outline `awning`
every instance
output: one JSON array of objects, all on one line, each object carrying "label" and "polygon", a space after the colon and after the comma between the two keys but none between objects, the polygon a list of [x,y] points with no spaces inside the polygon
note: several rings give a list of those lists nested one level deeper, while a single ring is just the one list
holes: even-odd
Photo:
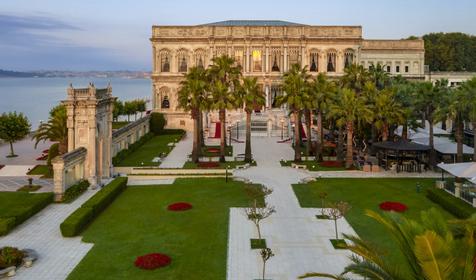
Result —
[{"label": "awning", "polygon": [[[450,140],[450,139],[443,137],[434,137],[434,146],[435,150],[442,154],[457,154],[457,143]],[[425,145],[429,145],[429,137],[425,137],[427,138],[418,138],[412,139],[413,142]],[[473,154],[474,149],[471,147],[464,144],[463,145],[463,154]]]},{"label": "awning", "polygon": [[373,143],[372,146],[373,147],[380,149],[398,151],[426,151],[431,150],[429,146],[416,143],[404,140],[399,140],[394,142],[392,141],[388,141]]},{"label": "awning", "polygon": [[441,163],[437,165],[440,168],[456,177],[469,179],[470,180],[475,180],[476,183],[476,162],[462,162],[464,163],[459,163],[449,164]]}]

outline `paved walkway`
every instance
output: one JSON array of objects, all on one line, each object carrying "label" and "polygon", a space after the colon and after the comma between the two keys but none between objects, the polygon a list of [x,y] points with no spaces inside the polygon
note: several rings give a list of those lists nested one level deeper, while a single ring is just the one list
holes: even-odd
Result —
[{"label": "paved walkway", "polygon": [[32,169],[33,169],[34,165],[7,165],[0,169],[0,177],[9,176],[7,177],[20,176],[26,176],[28,172]]},{"label": "paved walkway", "polygon": [[192,136],[188,132],[181,141],[177,143],[173,150],[171,151],[160,165],[161,168],[182,168],[186,161],[188,156],[192,150]]},{"label": "paved walkway", "polygon": [[[290,280],[308,272],[341,273],[346,265],[350,262],[348,258],[349,251],[343,250],[335,250],[329,240],[334,237],[334,226],[332,221],[326,220],[317,220],[315,216],[319,209],[301,208],[290,184],[297,183],[301,179],[309,176],[308,172],[289,168],[282,168],[279,163],[280,158],[291,158],[293,152],[289,145],[276,143],[276,138],[252,138],[253,153],[258,165],[249,169],[236,171],[235,175],[247,178],[256,183],[261,183],[274,190],[267,200],[268,204],[276,207],[276,213],[265,221],[262,226],[262,232],[267,241],[267,245],[273,250],[276,256],[269,260],[267,267],[267,278],[278,280]],[[250,250],[249,238],[256,238],[257,234],[251,222],[247,220],[242,209],[238,208],[231,208],[230,215],[227,278],[231,280],[243,280],[259,278],[261,267],[261,260],[258,250]],[[339,222],[339,232],[354,234],[353,228],[342,218]]]},{"label": "paved walkway", "polygon": [[28,178],[34,178],[33,183],[35,185],[40,185],[43,187],[35,192],[52,192],[54,188],[53,179],[40,179],[39,176],[18,176],[10,177],[4,176],[6,177],[0,177],[0,191],[17,191],[21,187],[28,184]]},{"label": "paved walkway", "polygon": [[38,161],[35,159],[42,155],[42,151],[49,148],[52,143],[48,141],[46,142],[41,141],[35,150],[34,145],[34,140],[33,142],[29,136],[23,140],[14,143],[14,151],[19,157],[9,158],[5,157],[10,153],[10,147],[8,143],[0,144],[0,164],[7,165],[33,165],[45,163],[45,161]]},{"label": "paved walkway", "polygon": [[0,247],[6,246],[10,246],[33,249],[39,254],[39,259],[35,262],[31,268],[21,268],[13,279],[18,280],[64,280],[68,275],[94,245],[80,241],[82,237],[70,238],[62,238],[59,226],[62,221],[97,191],[89,190],[73,202],[69,204],[52,204],[47,207],[18,227],[4,237],[0,237]]}]

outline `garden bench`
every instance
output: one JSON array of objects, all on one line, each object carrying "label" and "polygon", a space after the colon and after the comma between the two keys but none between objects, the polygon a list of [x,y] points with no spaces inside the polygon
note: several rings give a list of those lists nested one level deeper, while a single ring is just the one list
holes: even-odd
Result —
[{"label": "garden bench", "polygon": [[250,167],[250,165],[251,164],[247,163],[243,165],[238,165],[237,164],[236,169],[246,169]]},{"label": "garden bench", "polygon": [[16,275],[16,267],[14,266],[10,266],[12,267],[8,267],[0,270],[0,277],[11,277]]},{"label": "garden bench", "polygon": [[305,165],[292,163],[291,166],[292,168],[299,169],[307,169],[307,166]]}]

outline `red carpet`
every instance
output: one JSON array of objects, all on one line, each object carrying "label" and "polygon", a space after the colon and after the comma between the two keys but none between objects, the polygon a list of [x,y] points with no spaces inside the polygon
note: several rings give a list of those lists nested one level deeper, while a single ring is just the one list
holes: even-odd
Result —
[{"label": "red carpet", "polygon": [[213,138],[221,138],[221,124],[222,123],[218,122],[216,123],[215,124],[215,134]]}]

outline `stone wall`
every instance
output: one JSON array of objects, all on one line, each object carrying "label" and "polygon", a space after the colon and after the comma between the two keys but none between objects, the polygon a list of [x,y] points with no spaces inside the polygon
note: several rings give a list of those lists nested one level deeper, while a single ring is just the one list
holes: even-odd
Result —
[{"label": "stone wall", "polygon": [[53,168],[54,174],[54,185],[55,201],[62,201],[64,193],[68,188],[76,183],[81,180],[86,178],[85,169],[85,163],[87,155],[87,150],[83,146],[72,151],[56,157],[52,161]]},{"label": "stone wall", "polygon": [[134,122],[132,122],[121,128],[113,131],[112,136],[112,158],[120,151],[128,148],[130,144],[132,144],[139,140],[139,139],[150,131],[150,115],[148,115]]}]

